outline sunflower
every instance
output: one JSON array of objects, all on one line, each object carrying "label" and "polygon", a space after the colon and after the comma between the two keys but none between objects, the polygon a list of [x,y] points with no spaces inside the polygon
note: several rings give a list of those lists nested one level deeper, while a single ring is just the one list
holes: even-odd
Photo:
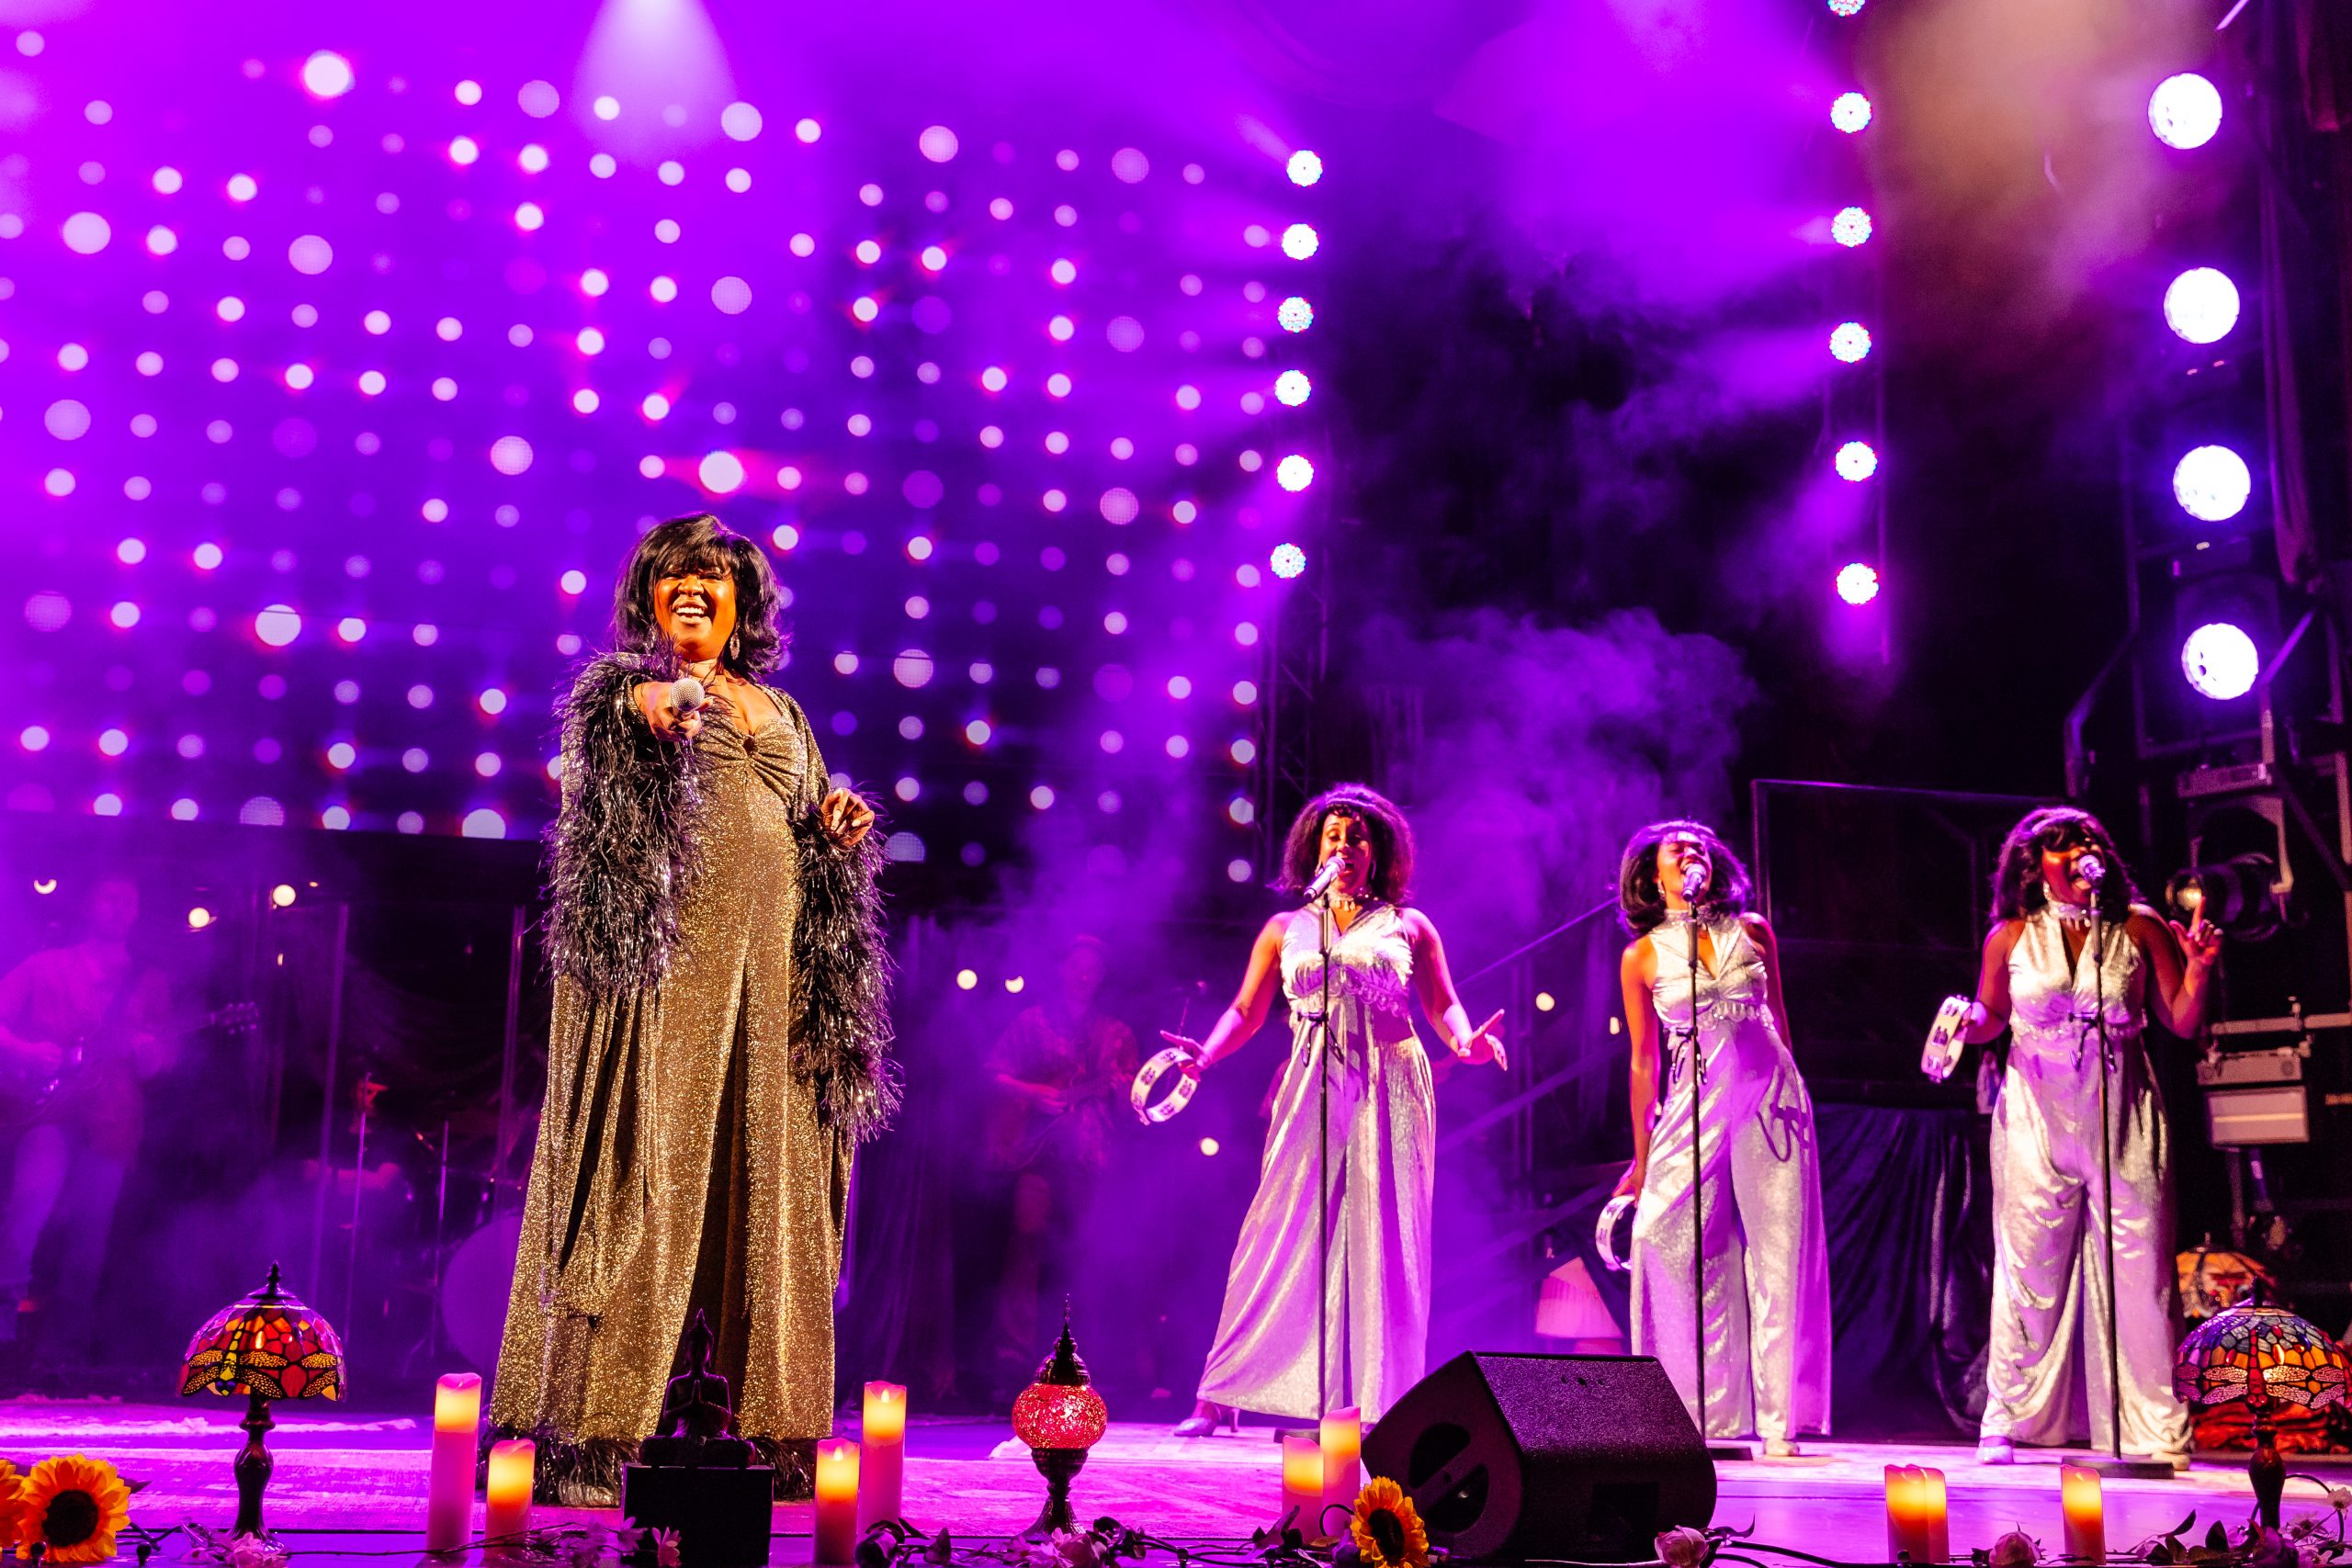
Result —
[{"label": "sunflower", "polygon": [[1414,1505],[1394,1480],[1374,1477],[1358,1497],[1349,1529],[1365,1568],[1428,1568],[1430,1554],[1427,1535]]},{"label": "sunflower", "polygon": [[22,1482],[14,1532],[20,1550],[41,1544],[46,1562],[62,1565],[97,1562],[116,1556],[117,1532],[128,1525],[130,1491],[109,1462],[74,1455],[42,1460]]},{"label": "sunflower", "polygon": [[0,1546],[12,1545],[17,1541],[19,1524],[25,1509],[24,1498],[26,1477],[11,1460],[0,1459]]}]

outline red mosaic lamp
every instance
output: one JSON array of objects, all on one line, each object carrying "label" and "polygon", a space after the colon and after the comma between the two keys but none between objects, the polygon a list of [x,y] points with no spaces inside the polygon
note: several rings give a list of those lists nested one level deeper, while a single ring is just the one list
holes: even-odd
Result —
[{"label": "red mosaic lamp", "polygon": [[345,1361],[339,1337],[322,1316],[280,1287],[280,1269],[274,1262],[264,1287],[215,1314],[193,1337],[186,1353],[180,1380],[183,1397],[207,1391],[222,1396],[246,1395],[249,1409],[240,1425],[249,1437],[233,1465],[240,1503],[232,1538],[263,1534],[262,1499],[274,1462],[264,1443],[265,1434],[275,1427],[267,1404],[272,1399],[343,1399],[345,1388]]},{"label": "red mosaic lamp", "polygon": [[1088,1450],[1105,1434],[1108,1423],[1107,1406],[1092,1386],[1085,1364],[1078,1353],[1070,1328],[1066,1303],[1064,1324],[1053,1353],[1040,1368],[1035,1382],[1015,1399],[1011,1417],[1016,1436],[1032,1450],[1034,1461],[1048,1483],[1048,1497],[1035,1522],[1018,1539],[1042,1542],[1057,1532],[1077,1528],[1069,1499],[1069,1483],[1084,1464]]},{"label": "red mosaic lamp", "polygon": [[2186,1335],[2176,1355],[2175,1392],[2186,1404],[2215,1404],[2244,1398],[2252,1418],[2254,1451],[2247,1467],[2263,1524],[2278,1528],[2285,1475],[2271,1426],[2272,1406],[2283,1404],[2315,1409],[2347,1401],[2347,1360],[2343,1346],[2288,1309],[2263,1303],[2258,1280],[2254,1301],[2218,1312]]}]

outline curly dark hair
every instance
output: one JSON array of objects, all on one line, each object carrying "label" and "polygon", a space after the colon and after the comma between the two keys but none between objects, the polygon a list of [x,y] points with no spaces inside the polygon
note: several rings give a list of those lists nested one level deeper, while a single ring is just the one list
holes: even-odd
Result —
[{"label": "curly dark hair", "polygon": [[2107,829],[2096,817],[2076,807],[2049,807],[2030,812],[2009,831],[1999,849],[1992,881],[1993,911],[1996,921],[2028,918],[2047,902],[2041,861],[2044,851],[2087,846],[2097,851],[2106,861],[2107,874],[2098,891],[2097,903],[2100,916],[2110,921],[2125,921],[2141,897],[2124,860]]},{"label": "curly dark hair", "polygon": [[722,666],[732,674],[751,680],[776,665],[789,638],[780,621],[781,592],[764,552],[751,540],[729,529],[709,513],[668,519],[650,530],[640,540],[621,574],[615,595],[614,625],[617,645],[625,650],[645,653],[671,651],[654,614],[654,585],[663,578],[691,571],[730,574],[735,586],[737,626],[721,656]]},{"label": "curly dark hair", "polygon": [[1743,863],[1713,828],[1694,819],[1675,818],[1654,822],[1638,829],[1628,840],[1622,858],[1618,879],[1621,924],[1635,937],[1649,932],[1666,920],[1668,910],[1657,871],[1658,851],[1669,839],[1685,835],[1695,839],[1705,848],[1710,864],[1709,881],[1697,906],[1703,919],[1713,919],[1744,914],[1753,887],[1750,876]]},{"label": "curly dark hair", "polygon": [[1372,849],[1371,893],[1385,902],[1401,908],[1408,901],[1415,853],[1414,837],[1402,811],[1391,801],[1363,784],[1347,783],[1333,786],[1309,801],[1294,820],[1285,838],[1276,888],[1294,895],[1305,893],[1320,863],[1320,840],[1326,817],[1336,815],[1362,823]]}]

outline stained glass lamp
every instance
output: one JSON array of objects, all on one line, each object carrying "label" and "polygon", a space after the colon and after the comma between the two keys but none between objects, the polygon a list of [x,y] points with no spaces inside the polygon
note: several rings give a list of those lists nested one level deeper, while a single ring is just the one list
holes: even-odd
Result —
[{"label": "stained glass lamp", "polygon": [[345,1387],[344,1357],[338,1336],[320,1314],[280,1288],[280,1270],[274,1262],[263,1288],[215,1314],[193,1337],[186,1353],[180,1381],[183,1396],[208,1391],[223,1396],[247,1395],[249,1410],[240,1425],[249,1437],[233,1465],[240,1502],[232,1538],[263,1534],[262,1495],[274,1464],[263,1438],[274,1426],[267,1405],[272,1399],[343,1399]]},{"label": "stained glass lamp", "polygon": [[2222,1310],[2189,1332],[2176,1353],[2175,1393],[2190,1404],[2215,1404],[2244,1398],[2252,1416],[2255,1450],[2247,1467],[2264,1525],[2278,1528],[2285,1472],[2274,1440],[2269,1412],[2278,1403],[2315,1409],[2346,1401],[2348,1363],[2341,1345],[2289,1310],[2262,1303],[2257,1292],[2256,1302]]},{"label": "stained glass lamp", "polygon": [[1047,1499],[1039,1517],[1020,1539],[1042,1542],[1058,1531],[1076,1528],[1069,1500],[1069,1484],[1084,1463],[1088,1450],[1103,1436],[1108,1425],[1107,1406],[1091,1384],[1085,1364],[1077,1351],[1065,1308],[1065,1322],[1053,1353],[1040,1368],[1035,1382],[1016,1398],[1011,1416],[1016,1436],[1033,1450],[1033,1460],[1049,1485]]}]

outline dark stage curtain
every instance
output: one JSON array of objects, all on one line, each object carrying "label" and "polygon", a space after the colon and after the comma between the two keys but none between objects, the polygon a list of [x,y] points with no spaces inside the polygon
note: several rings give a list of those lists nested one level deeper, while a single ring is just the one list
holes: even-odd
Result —
[{"label": "dark stage curtain", "polygon": [[1832,1104],[1816,1107],[1835,1321],[1834,1422],[1839,1437],[1973,1437],[1984,1407],[1991,1257],[1989,1123],[1971,1111]]}]

